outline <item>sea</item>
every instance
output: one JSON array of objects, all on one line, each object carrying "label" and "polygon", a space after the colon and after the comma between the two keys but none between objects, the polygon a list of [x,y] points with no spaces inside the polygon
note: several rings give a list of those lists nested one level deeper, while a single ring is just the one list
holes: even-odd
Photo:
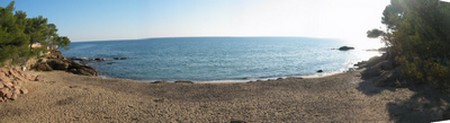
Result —
[{"label": "sea", "polygon": [[[160,80],[172,81],[181,80],[187,80],[197,82],[247,81],[254,80],[280,78],[281,77],[318,77],[347,71],[360,61],[367,60],[372,57],[381,55],[381,52],[374,50],[383,46],[382,42],[376,41],[351,41],[331,39],[296,37],[191,37],[187,38],[155,38],[135,40],[105,41],[83,42],[72,42],[68,50],[62,49],[63,54],[67,57],[73,57],[89,59],[98,58],[104,59],[104,61],[91,61],[86,63],[98,70],[103,77],[108,77],[128,79],[153,81]],[[342,46],[351,46],[356,48],[354,50],[344,51],[336,50]],[[324,71],[319,74],[318,70]]]}]

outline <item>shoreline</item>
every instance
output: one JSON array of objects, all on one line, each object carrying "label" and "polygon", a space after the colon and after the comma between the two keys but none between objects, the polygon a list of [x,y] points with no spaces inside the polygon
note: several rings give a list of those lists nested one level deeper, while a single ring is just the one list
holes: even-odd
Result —
[{"label": "shoreline", "polygon": [[0,110],[5,112],[0,112],[0,120],[7,122],[62,122],[66,121],[77,122],[229,122],[233,120],[240,120],[248,122],[267,122],[271,121],[290,122],[306,121],[311,122],[344,121],[390,121],[388,110],[384,108],[386,104],[400,100],[406,100],[414,94],[407,89],[399,89],[395,91],[386,91],[376,96],[370,96],[363,93],[358,87],[363,81],[358,76],[361,71],[352,71],[325,77],[304,79],[296,78],[288,78],[280,80],[262,81],[247,83],[196,83],[192,84],[182,83],[149,83],[137,80],[130,80],[76,75],[60,71],[50,72],[29,72],[35,75],[39,75],[42,79],[36,82],[28,82],[23,85],[30,93],[16,100],[1,104]]},{"label": "shoreline", "polygon": [[[396,122],[398,117],[408,117],[407,121],[424,121],[423,117],[411,117],[410,110],[421,110],[415,108],[418,104],[412,107],[405,108],[401,107],[403,103],[415,98],[416,92],[407,88],[399,88],[379,87],[372,81],[362,79],[361,75],[364,69],[356,69],[318,77],[290,77],[272,80],[234,83],[227,81],[222,82],[170,83],[164,82],[156,83],[147,81],[105,77],[77,75],[62,71],[41,72],[33,71],[27,71],[26,73],[39,76],[37,81],[26,82],[22,85],[30,91],[27,95],[23,95],[17,100],[0,103],[0,121],[11,122],[229,122],[234,121],[257,122],[336,122]],[[442,118],[442,111],[425,116],[425,121]]]},{"label": "shoreline", "polygon": [[300,78],[307,79],[322,78],[332,76],[339,74],[341,74],[352,71],[353,71],[359,68],[358,67],[357,64],[354,64],[353,67],[348,68],[347,70],[339,71],[325,72],[321,73],[317,73],[309,75],[294,75],[282,76],[270,77],[266,77],[247,79],[236,79],[216,80],[206,80],[202,81],[188,80],[153,80],[137,79],[123,78],[115,77],[111,77],[103,75],[98,76],[96,76],[100,78],[111,79],[119,79],[135,81],[139,81],[151,83],[158,82],[163,82],[174,83],[177,81],[187,81],[195,83],[246,83],[260,81],[270,81],[282,79],[293,78]]}]

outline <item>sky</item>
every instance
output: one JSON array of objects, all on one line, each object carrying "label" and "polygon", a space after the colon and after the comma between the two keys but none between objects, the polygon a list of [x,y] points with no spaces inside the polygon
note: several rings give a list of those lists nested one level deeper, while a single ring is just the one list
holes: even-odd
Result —
[{"label": "sky", "polygon": [[[381,17],[385,6],[389,4],[389,0],[16,0],[16,10],[24,10],[30,18],[41,15],[49,19],[49,22],[57,24],[59,35],[68,36],[74,42],[81,41],[135,39],[162,37],[191,37],[214,36],[284,36],[330,38],[349,40],[367,40],[366,33],[369,29],[384,27],[381,23]],[[0,6],[6,6],[11,0],[0,0]]]}]

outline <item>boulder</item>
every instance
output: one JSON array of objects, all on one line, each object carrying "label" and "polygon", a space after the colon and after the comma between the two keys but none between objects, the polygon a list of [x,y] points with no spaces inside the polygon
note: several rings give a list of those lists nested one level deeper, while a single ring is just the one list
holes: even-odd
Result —
[{"label": "boulder", "polygon": [[69,72],[76,74],[90,76],[97,76],[98,74],[98,72],[93,68],[89,66],[85,65],[75,62],[71,62],[71,63],[68,70],[66,71]]},{"label": "boulder", "polygon": [[46,63],[54,70],[67,70],[69,67],[69,63],[67,63],[61,60],[50,60]]},{"label": "boulder", "polygon": [[319,73],[322,73],[324,71],[322,70],[319,70],[315,72]]},{"label": "boulder", "polygon": [[42,63],[38,63],[36,66],[36,69],[40,71],[52,71],[53,70],[52,67],[50,67],[47,63],[43,62],[40,62]]},{"label": "boulder", "polygon": [[343,46],[337,49],[341,51],[346,51],[356,49],[353,47],[347,46]]}]

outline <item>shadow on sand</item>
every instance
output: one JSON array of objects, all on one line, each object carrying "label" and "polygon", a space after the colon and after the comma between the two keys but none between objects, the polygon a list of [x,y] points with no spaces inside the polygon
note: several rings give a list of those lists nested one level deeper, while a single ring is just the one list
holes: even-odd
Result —
[{"label": "shadow on sand", "polygon": [[426,85],[422,85],[414,84],[406,82],[403,83],[396,80],[395,78],[399,76],[399,68],[394,66],[394,62],[387,60],[386,55],[382,55],[384,56],[373,58],[366,62],[360,63],[356,66],[358,66],[364,70],[361,73],[361,79],[364,81],[359,84],[357,89],[363,93],[368,96],[373,96],[379,94],[384,91],[396,91],[397,88],[406,88],[416,93],[406,101],[399,101],[391,102],[386,105],[391,121],[403,123],[404,122],[412,122],[416,123],[438,121],[450,119],[450,114],[448,109],[448,103],[450,100],[449,96],[441,93],[430,87]]}]

